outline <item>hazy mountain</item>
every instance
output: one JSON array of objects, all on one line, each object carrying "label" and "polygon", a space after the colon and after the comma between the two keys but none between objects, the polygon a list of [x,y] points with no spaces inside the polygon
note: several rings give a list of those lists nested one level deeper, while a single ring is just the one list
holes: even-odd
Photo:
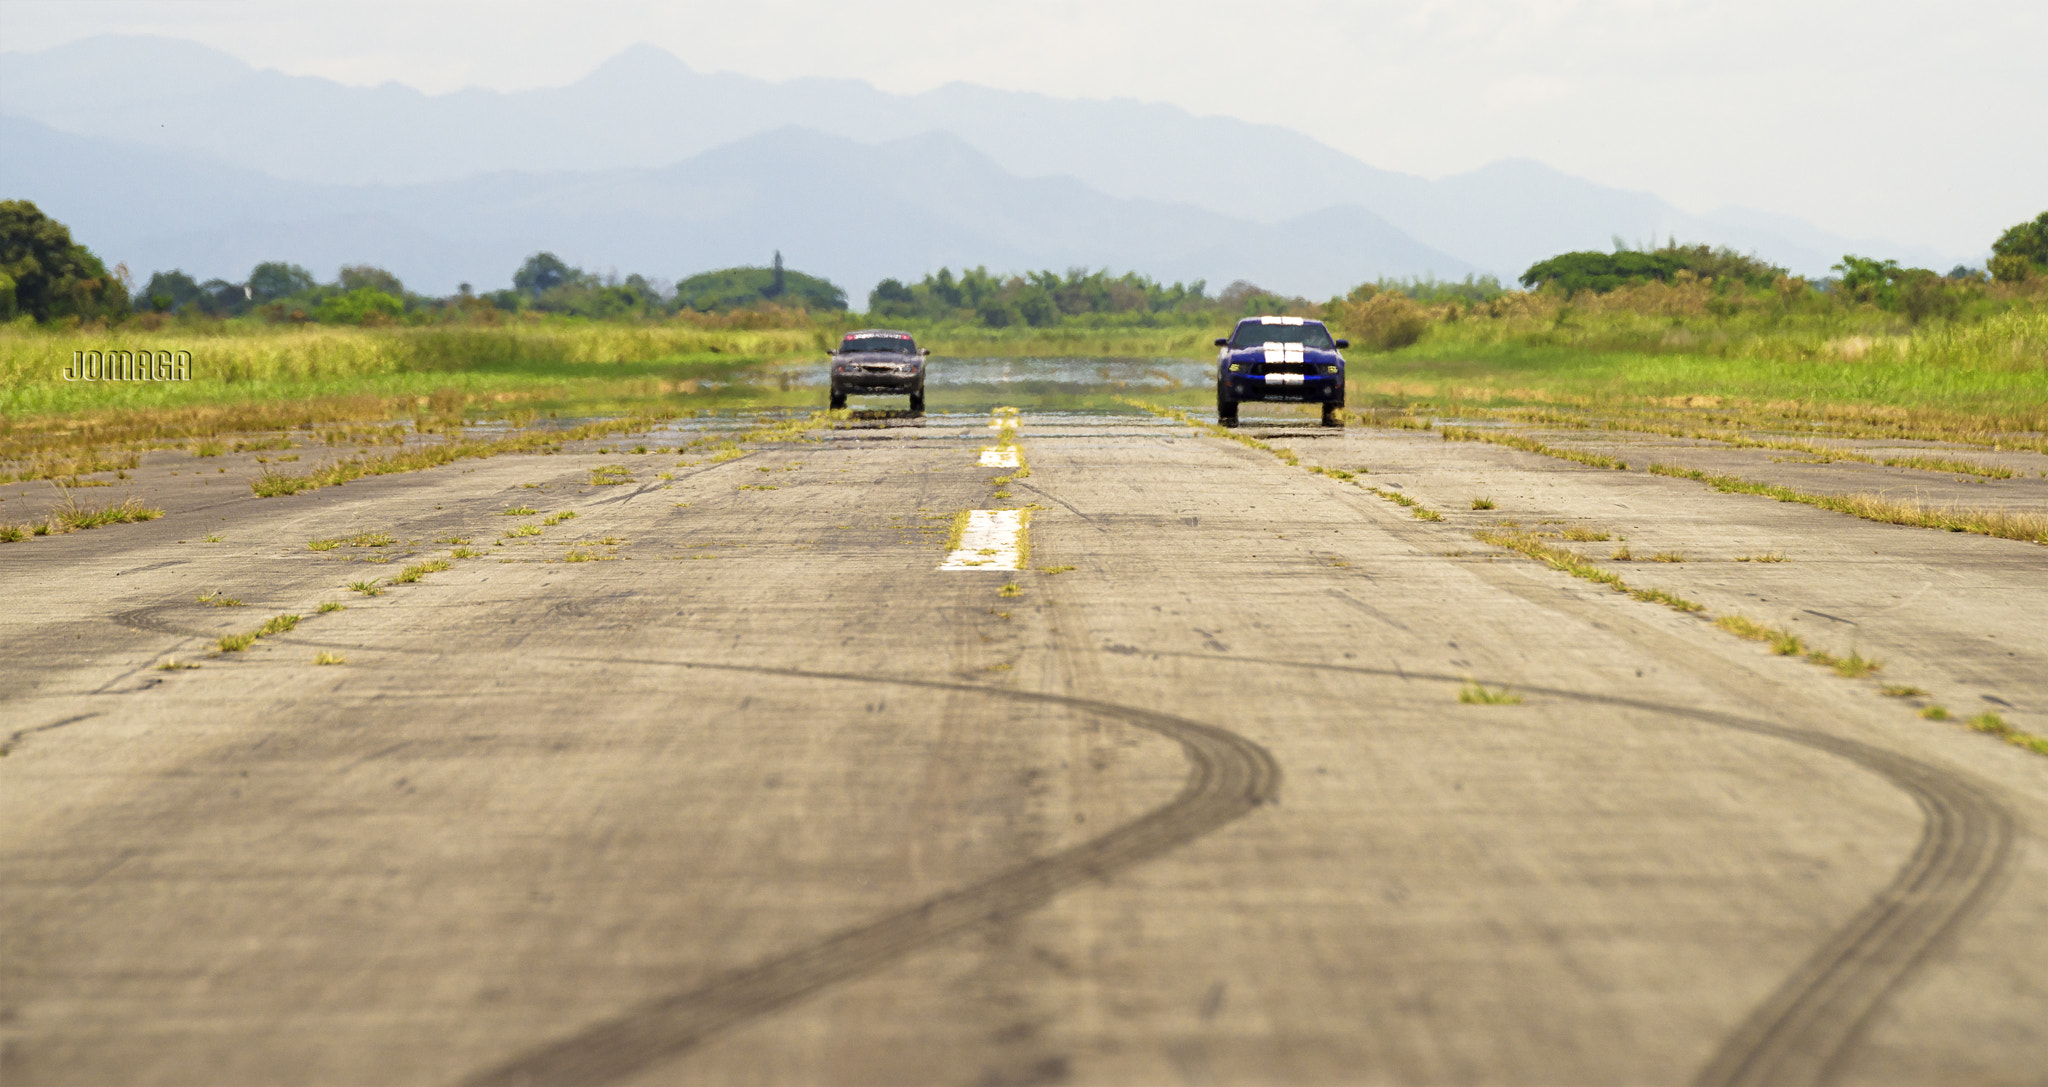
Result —
[{"label": "hazy mountain", "polygon": [[[1187,204],[1239,220],[1275,224],[1346,205],[1367,209],[1425,247],[1457,257],[1414,270],[1480,268],[1507,277],[1556,252],[1671,237],[1733,245],[1814,275],[1851,250],[1946,267],[1943,256],[1921,247],[1840,238],[1795,219],[1738,209],[1690,216],[1651,194],[1606,188],[1529,161],[1504,162],[1436,181],[1374,168],[1297,132],[1132,101],[1084,101],[954,84],[916,96],[892,96],[858,81],[806,79],[775,83],[738,76],[699,73],[658,47],[634,46],[570,86],[513,92],[473,89],[433,96],[393,84],[366,89],[256,69],[206,46],[160,38],[101,36],[34,54],[0,54],[0,110],[71,133],[195,151],[278,178],[322,184],[426,185],[497,171],[540,173],[660,168],[760,133],[795,125],[876,145],[935,131],[949,132],[1005,172],[1027,178],[1068,177],[1111,197]],[[1107,263],[1147,271],[1134,254]]]},{"label": "hazy mountain", "polygon": [[1418,243],[1362,208],[1335,209],[1270,225],[1188,206],[1108,197],[1070,178],[1016,178],[949,133],[930,133],[873,145],[794,128],[756,135],[658,169],[619,169],[574,173],[496,173],[419,185],[337,186],[282,180],[190,152],[67,135],[33,122],[0,118],[0,191],[34,200],[110,261],[125,261],[140,275],[178,265],[198,277],[238,279],[261,260],[292,260],[327,276],[340,264],[367,261],[388,267],[415,289],[446,293],[465,280],[485,289],[504,285],[525,255],[544,248],[588,269],[674,278],[718,266],[762,263],[779,248],[791,265],[835,280],[860,300],[879,278],[984,264],[996,270],[1083,267],[1133,268],[1170,279],[1207,278],[1215,289],[1243,276],[1276,290],[1325,297],[1366,279],[1429,272],[1462,276],[1470,266]]}]

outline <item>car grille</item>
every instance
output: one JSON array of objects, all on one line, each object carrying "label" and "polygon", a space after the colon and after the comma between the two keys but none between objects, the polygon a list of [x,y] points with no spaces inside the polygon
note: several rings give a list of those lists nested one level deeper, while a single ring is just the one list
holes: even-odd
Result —
[{"label": "car grille", "polygon": [[1263,372],[1267,374],[1310,374],[1318,371],[1319,367],[1306,363],[1282,363],[1268,362],[1263,365]]}]

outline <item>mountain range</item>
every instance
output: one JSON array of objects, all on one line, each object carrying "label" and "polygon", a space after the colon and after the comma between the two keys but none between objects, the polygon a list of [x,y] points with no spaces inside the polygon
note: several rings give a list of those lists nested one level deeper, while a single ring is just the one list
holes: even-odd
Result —
[{"label": "mountain range", "polygon": [[1132,269],[1165,280],[1252,281],[1273,290],[1323,297],[1376,277],[1492,273],[1507,279],[1555,252],[1674,238],[1733,246],[1814,276],[1851,251],[1946,268],[1944,256],[1922,248],[1837,236],[1792,218],[1734,208],[1692,216],[1650,194],[1611,189],[1520,159],[1437,180],[1378,169],[1287,128],[1191,114],[1172,105],[1063,99],[954,83],[919,95],[892,95],[850,79],[772,81],[697,72],[660,48],[636,45],[567,87],[428,95],[393,83],[367,89],[255,68],[221,51],[168,38],[106,36],[0,59],[0,196],[33,199],[109,260],[239,280],[259,260],[293,260],[323,274],[343,263],[379,263],[422,291],[501,287],[526,254],[546,248],[583,267],[676,278],[712,267],[764,263],[770,251],[845,286],[857,301],[881,277],[914,278],[941,267]]}]

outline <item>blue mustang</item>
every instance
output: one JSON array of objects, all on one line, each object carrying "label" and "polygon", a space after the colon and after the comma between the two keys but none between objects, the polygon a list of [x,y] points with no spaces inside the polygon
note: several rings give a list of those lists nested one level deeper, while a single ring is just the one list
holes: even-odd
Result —
[{"label": "blue mustang", "polygon": [[1342,427],[1345,361],[1338,350],[1349,346],[1348,340],[1332,340],[1323,322],[1295,317],[1263,316],[1242,319],[1230,337],[1214,340],[1219,349],[1217,380],[1217,416],[1221,426],[1237,426],[1239,402],[1275,401],[1321,403],[1323,426]]}]

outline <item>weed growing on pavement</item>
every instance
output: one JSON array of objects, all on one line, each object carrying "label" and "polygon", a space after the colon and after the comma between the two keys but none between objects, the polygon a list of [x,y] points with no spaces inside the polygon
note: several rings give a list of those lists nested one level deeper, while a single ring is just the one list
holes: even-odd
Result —
[{"label": "weed growing on pavement", "polygon": [[1919,713],[1922,718],[1933,720],[1950,720],[1950,713],[1946,708],[1939,705],[1930,705],[1923,708]]},{"label": "weed growing on pavement", "polygon": [[1562,531],[1561,537],[1566,540],[1580,542],[1604,542],[1610,540],[1612,535],[1608,532],[1579,526],[1569,526]]},{"label": "weed growing on pavement", "polygon": [[1041,574],[1052,575],[1056,575],[1078,569],[1073,565],[1058,565],[1054,566],[1039,567]]},{"label": "weed growing on pavement", "polygon": [[450,554],[452,558],[459,559],[468,558],[483,557],[487,552],[471,548],[463,547],[459,547],[451,550]]},{"label": "weed growing on pavement", "polygon": [[381,595],[385,590],[374,581],[355,581],[348,584],[346,588],[366,596],[374,596]]},{"label": "weed growing on pavement", "polygon": [[1866,493],[1843,495],[1812,494],[1775,484],[1769,484],[1672,465],[1652,463],[1647,470],[1655,475],[1696,480],[1720,492],[1759,495],[1783,502],[1803,504],[1878,522],[1980,534],[2048,545],[2048,514],[1998,509],[1975,509],[1952,506],[1932,507],[1913,501]]},{"label": "weed growing on pavement", "polygon": [[40,535],[55,531],[85,530],[120,523],[132,523],[153,520],[164,515],[163,509],[143,505],[139,500],[131,496],[118,503],[108,504],[80,504],[72,492],[60,487],[60,491],[64,496],[63,504],[52,510],[42,529],[33,534]]},{"label": "weed growing on pavement", "polygon": [[1651,556],[1651,561],[1663,563],[1682,563],[1690,560],[1682,553],[1673,551],[1662,551]]},{"label": "weed growing on pavement", "polygon": [[1459,690],[1458,701],[1462,704],[1477,704],[1488,705],[1519,704],[1523,701],[1521,697],[1505,688],[1496,691],[1487,688],[1475,681],[1469,681]]},{"label": "weed growing on pavement", "polygon": [[426,574],[443,571],[450,569],[452,564],[446,560],[436,559],[408,566],[396,577],[392,579],[394,584],[409,584],[419,582]]},{"label": "weed growing on pavement", "polygon": [[1470,508],[1475,511],[1482,510],[1491,510],[1496,508],[1496,503],[1491,497],[1475,497],[1471,499]]},{"label": "weed growing on pavement", "polygon": [[1894,684],[1881,687],[1881,693],[1887,697],[1902,698],[1924,696],[1929,692],[1915,686]]},{"label": "weed growing on pavement", "polygon": [[196,669],[202,666],[196,663],[183,662],[173,659],[168,659],[156,666],[156,670],[165,671],[172,671]]},{"label": "weed growing on pavement", "polygon": [[1646,589],[1629,586],[1619,575],[1598,566],[1591,560],[1571,549],[1547,543],[1535,534],[1527,531],[1495,529],[1475,532],[1473,536],[1481,541],[1519,553],[1577,577],[1604,585],[1642,601],[1660,604],[1682,612],[1697,612],[1703,610],[1702,605],[1660,589]]},{"label": "weed growing on pavement", "polygon": [[1439,430],[1445,441],[1487,442],[1602,469],[1627,470],[1627,463],[1619,458],[1592,452],[1554,447],[1520,435],[1487,431],[1463,427],[1444,427]]},{"label": "weed growing on pavement", "polygon": [[244,650],[255,642],[260,635],[254,632],[223,636],[217,640],[217,648],[224,653],[240,652]]},{"label": "weed growing on pavement", "polygon": [[537,512],[534,508],[523,506],[509,507],[500,513],[506,516],[524,516],[531,515]]},{"label": "weed growing on pavement", "polygon": [[320,604],[317,610],[320,613],[328,613],[346,610],[346,605],[340,603],[336,601],[328,601]]},{"label": "weed growing on pavement", "polygon": [[1386,490],[1377,487],[1360,485],[1363,490],[1408,509],[1413,517],[1419,520],[1436,522],[1444,519],[1438,512],[1399,492]]},{"label": "weed growing on pavement", "polygon": [[217,608],[239,607],[243,606],[243,602],[236,598],[229,597],[217,591],[210,591],[195,597],[198,602]]},{"label": "weed growing on pavement", "polygon": [[319,651],[313,659],[313,664],[320,666],[339,665],[345,665],[347,661],[346,657],[329,651]]},{"label": "weed growing on pavement", "polygon": [[292,631],[300,621],[302,616],[294,614],[281,614],[271,618],[256,632],[259,637]]},{"label": "weed growing on pavement", "polygon": [[1882,670],[1882,664],[1874,660],[1863,658],[1857,650],[1852,649],[1847,657],[1837,657],[1824,651],[1815,649],[1807,651],[1806,658],[1814,663],[1829,667],[1839,675],[1849,678],[1860,678]]},{"label": "weed growing on pavement", "polygon": [[1996,736],[2011,744],[2039,754],[2048,755],[2048,738],[2028,733],[2011,726],[1998,713],[1986,712],[1969,719],[1966,724],[1974,730]]},{"label": "weed growing on pavement", "polygon": [[342,546],[342,540],[328,538],[330,539],[317,539],[308,541],[307,546],[309,550],[319,552],[333,550]]},{"label": "weed growing on pavement", "polygon": [[1780,563],[1787,560],[1781,552],[1768,552],[1760,554],[1736,556],[1734,561],[1739,562],[1766,563]]},{"label": "weed growing on pavement", "polygon": [[1013,582],[1004,584],[998,591],[998,596],[1005,598],[1013,598],[1022,596],[1024,591],[1019,584]]},{"label": "weed growing on pavement", "polygon": [[502,538],[509,539],[537,536],[542,535],[542,527],[537,525],[521,525],[503,534]]},{"label": "weed growing on pavement", "polygon": [[577,517],[576,511],[559,511],[545,518],[541,523],[545,526],[553,526]]}]

